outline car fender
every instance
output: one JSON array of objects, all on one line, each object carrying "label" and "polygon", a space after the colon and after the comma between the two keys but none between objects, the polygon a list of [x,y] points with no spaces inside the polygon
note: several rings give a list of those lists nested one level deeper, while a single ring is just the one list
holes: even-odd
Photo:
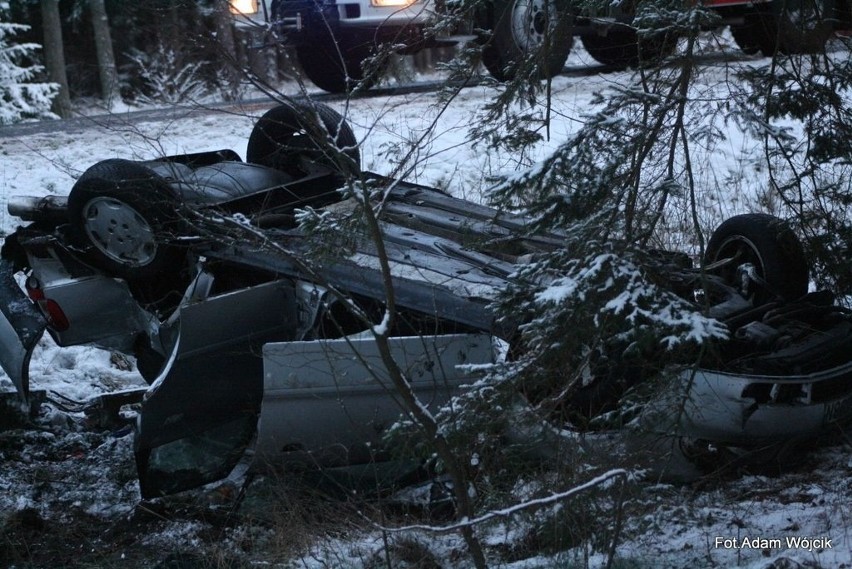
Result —
[{"label": "car fender", "polygon": [[0,261],[0,364],[13,383],[21,399],[23,409],[28,407],[29,381],[29,364],[33,350],[46,329],[47,322],[37,307],[24,293],[15,279],[16,268],[6,259]]}]

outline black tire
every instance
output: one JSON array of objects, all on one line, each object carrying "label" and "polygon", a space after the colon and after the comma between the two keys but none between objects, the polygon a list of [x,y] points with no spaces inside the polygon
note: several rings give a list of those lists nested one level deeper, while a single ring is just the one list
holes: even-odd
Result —
[{"label": "black tire", "polygon": [[68,200],[69,224],[74,241],[82,245],[86,261],[110,275],[121,277],[130,282],[147,281],[163,274],[178,271],[181,266],[182,250],[168,243],[168,236],[176,234],[181,224],[178,194],[160,177],[144,165],[121,159],[112,159],[97,163],[84,172],[72,188]]},{"label": "black tire", "polygon": [[372,41],[361,41],[355,38],[342,37],[336,38],[330,34],[321,34],[305,44],[297,46],[296,51],[297,58],[304,73],[316,86],[330,93],[345,93],[358,89],[363,90],[368,89],[382,78],[386,66],[386,61],[371,69],[365,68],[365,63],[376,51]]},{"label": "black tire", "polygon": [[831,20],[834,10],[834,0],[776,0],[772,4],[778,35],[778,40],[777,44],[782,52],[788,54],[818,53],[824,50],[825,44],[833,32],[833,27]]},{"label": "black tire", "polygon": [[767,284],[767,288],[757,287],[752,291],[755,306],[779,298],[788,302],[797,300],[806,294],[808,289],[808,268],[801,242],[786,222],[768,214],[743,214],[728,219],[715,230],[708,243],[704,263],[709,264],[728,258],[735,258],[735,262],[713,271],[738,289],[737,269],[747,263],[753,264],[758,274]]},{"label": "black tire", "polygon": [[[369,54],[369,50],[362,50],[356,53],[344,42],[339,29],[329,29],[333,23],[320,13],[308,18],[304,23],[305,30],[311,30],[311,34],[305,37],[305,41],[296,46],[296,57],[305,76],[319,88],[332,93],[343,93],[355,87],[363,78],[361,63]],[[283,22],[290,14],[288,8],[291,2],[284,0],[272,0],[270,7],[272,22]],[[277,29],[278,34],[286,34],[285,30]]]},{"label": "black tire", "polygon": [[[341,115],[329,107],[320,103],[288,103],[274,108],[265,113],[254,126],[247,145],[247,162],[274,168],[298,177],[314,172],[319,168],[355,175],[360,169],[360,153],[355,136],[350,126]],[[317,123],[317,117],[322,124]]]},{"label": "black tire", "polygon": [[621,68],[633,66],[638,62],[638,45],[634,34],[611,32],[605,36],[594,34],[585,35],[581,36],[581,41],[585,49],[594,60],[602,64]]},{"label": "black tire", "polygon": [[621,68],[637,66],[641,62],[656,62],[670,55],[675,49],[678,38],[664,34],[640,40],[636,29],[624,27],[616,30],[612,30],[605,36],[594,34],[584,35],[580,38],[584,47],[591,57],[602,64]]},{"label": "black tire", "polygon": [[515,78],[525,65],[534,65],[539,79],[548,79],[562,72],[573,42],[571,31],[571,18],[557,8],[555,0],[495,0],[488,28],[492,30],[491,36],[483,40],[482,61],[489,73],[499,81],[509,81]]},{"label": "black tire", "polygon": [[768,7],[746,16],[746,26],[751,28],[753,39],[764,56],[771,57],[777,53],[786,54],[794,54],[817,53],[823,50],[828,39],[833,32],[831,18],[834,12],[834,0],[779,0]]},{"label": "black tire", "polygon": [[745,24],[738,26],[731,26],[730,28],[733,39],[741,51],[748,55],[754,55],[762,51],[762,46],[765,45],[765,41],[761,41],[760,35],[764,32],[758,27],[762,24],[753,20],[751,21],[746,17]]}]

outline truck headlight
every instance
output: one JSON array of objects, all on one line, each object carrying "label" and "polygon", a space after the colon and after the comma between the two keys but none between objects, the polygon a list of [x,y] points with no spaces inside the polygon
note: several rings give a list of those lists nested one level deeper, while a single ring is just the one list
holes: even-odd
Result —
[{"label": "truck headlight", "polygon": [[253,15],[258,13],[258,0],[229,0],[229,6],[231,14],[242,15]]},{"label": "truck headlight", "polygon": [[377,7],[405,7],[415,3],[418,0],[371,0],[371,5]]}]

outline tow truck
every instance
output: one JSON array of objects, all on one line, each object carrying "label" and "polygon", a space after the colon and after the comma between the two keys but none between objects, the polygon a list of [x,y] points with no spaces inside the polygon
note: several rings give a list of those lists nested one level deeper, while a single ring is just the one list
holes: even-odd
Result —
[{"label": "tow truck", "polygon": [[[389,45],[399,53],[413,53],[425,48],[474,41],[482,45],[482,62],[494,79],[506,82],[526,68],[544,79],[562,72],[576,35],[591,57],[602,64],[620,69],[669,56],[677,46],[678,34],[670,31],[642,32],[633,20],[643,4],[632,0],[609,3],[596,7],[566,0],[483,0],[470,9],[455,0],[229,0],[237,26],[258,28],[265,38],[264,42],[293,47],[305,76],[322,89],[335,93],[370,87],[380,78],[387,58],[377,57],[379,45]],[[735,42],[745,53],[766,55],[819,52],[836,29],[848,27],[852,21],[852,6],[848,0],[704,0],[702,4],[720,17],[704,26],[729,25]],[[439,24],[464,12],[467,16],[455,19],[465,22],[448,33],[438,33]]]}]

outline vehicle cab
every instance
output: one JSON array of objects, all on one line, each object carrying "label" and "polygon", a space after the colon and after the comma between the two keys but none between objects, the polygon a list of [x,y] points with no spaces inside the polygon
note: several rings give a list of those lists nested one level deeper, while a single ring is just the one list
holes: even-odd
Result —
[{"label": "vehicle cab", "polygon": [[237,26],[270,25],[278,27],[289,32],[301,32],[314,14],[321,12],[329,13],[328,7],[332,7],[338,24],[343,27],[390,27],[429,23],[432,13],[430,9],[431,0],[366,0],[317,2],[310,0],[229,0],[230,10]]}]

